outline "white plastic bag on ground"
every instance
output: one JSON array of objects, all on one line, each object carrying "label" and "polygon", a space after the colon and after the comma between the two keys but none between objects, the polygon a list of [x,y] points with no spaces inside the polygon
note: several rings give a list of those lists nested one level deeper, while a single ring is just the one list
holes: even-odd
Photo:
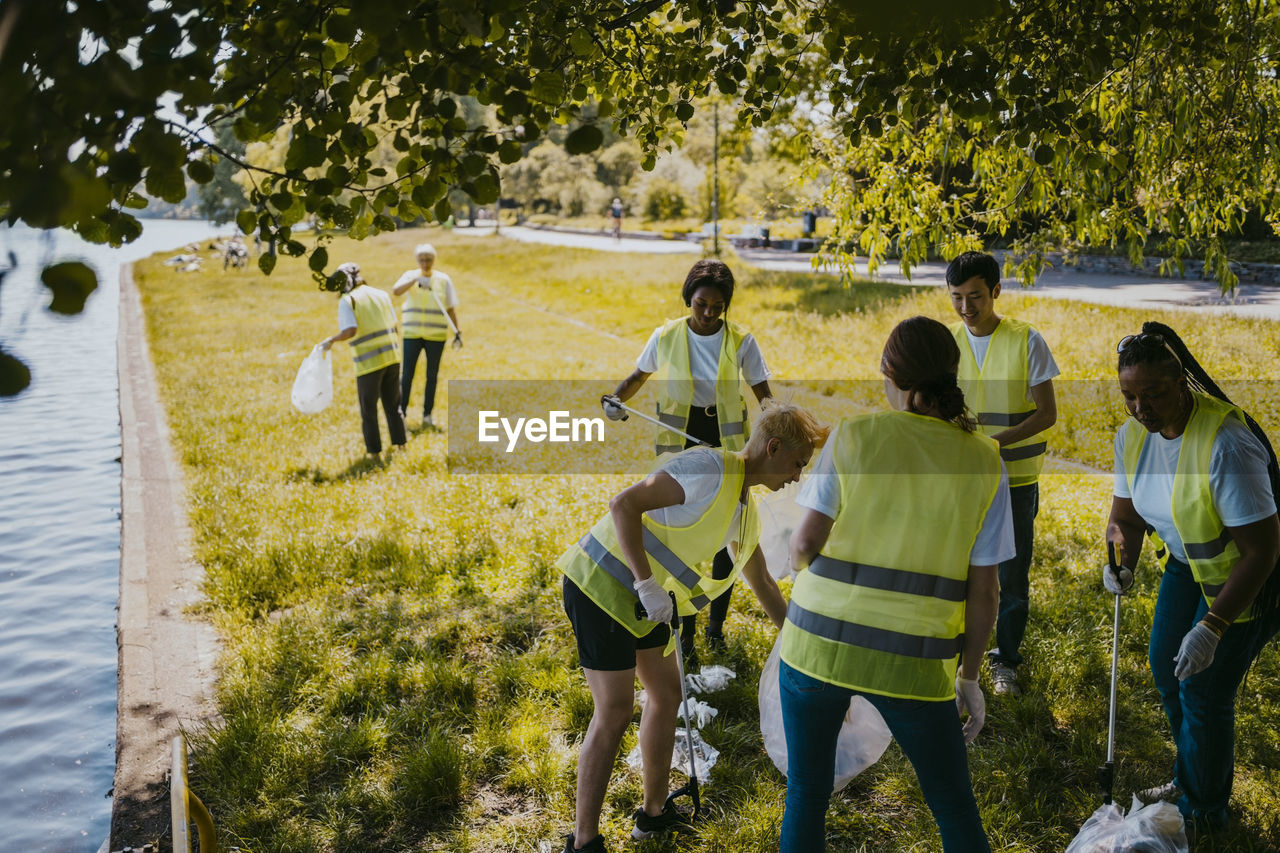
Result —
[{"label": "white plastic bag on ground", "polygon": [[721,665],[703,666],[699,673],[691,673],[686,675],[686,688],[689,692],[698,693],[709,693],[718,691],[726,687],[730,680],[736,678],[736,673]]},{"label": "white plastic bag on ground", "polygon": [[1091,815],[1065,853],[1127,853],[1132,850],[1147,853],[1187,853],[1188,845],[1183,818],[1174,804],[1162,802],[1144,806],[1135,795],[1128,817],[1124,815],[1124,810],[1114,803],[1101,806]]},{"label": "white plastic bag on ground", "polygon": [[[887,726],[878,712],[864,697],[857,696],[852,699],[838,738],[835,770],[834,791],[840,791],[859,773],[879,760],[892,738]],[[760,677],[759,702],[761,730],[766,750],[775,765],[785,776],[787,771],[787,750],[783,724],[779,681],[780,663],[780,644],[776,641]]]},{"label": "white plastic bag on ground", "polygon": [[[701,736],[700,732],[695,729],[692,736],[694,746],[695,762],[699,784],[706,784],[709,779],[709,772],[718,761],[719,751],[705,742]],[[671,769],[689,773],[689,764],[687,738],[683,724],[677,728],[671,763]],[[628,754],[625,759],[627,765],[638,772],[643,771],[643,761],[639,743]]]},{"label": "white plastic bag on ground", "polygon": [[758,501],[761,530],[759,544],[770,573],[776,580],[787,577],[792,571],[789,542],[793,531],[799,524],[806,510],[795,503],[795,498],[799,494],[800,484],[794,483]]},{"label": "white plastic bag on ground", "polygon": [[317,345],[301,364],[295,378],[291,393],[291,404],[302,413],[311,414],[321,412],[331,404],[333,396],[333,389],[331,365],[327,352]]}]

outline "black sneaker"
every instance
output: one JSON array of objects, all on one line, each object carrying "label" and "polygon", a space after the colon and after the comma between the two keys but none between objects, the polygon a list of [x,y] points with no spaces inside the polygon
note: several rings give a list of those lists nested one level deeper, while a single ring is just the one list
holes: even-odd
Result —
[{"label": "black sneaker", "polygon": [[714,628],[708,624],[705,635],[708,647],[713,651],[718,652],[724,652],[726,649],[726,639],[722,628]]},{"label": "black sneaker", "polygon": [[644,812],[643,808],[636,810],[634,817],[635,826],[631,834],[634,840],[641,840],[652,836],[689,828],[690,824],[684,814],[668,803],[659,816],[650,816]]},{"label": "black sneaker", "polygon": [[578,848],[574,846],[575,842],[573,834],[565,836],[566,843],[565,844],[564,853],[608,853],[604,843],[603,835],[599,835],[585,846]]}]

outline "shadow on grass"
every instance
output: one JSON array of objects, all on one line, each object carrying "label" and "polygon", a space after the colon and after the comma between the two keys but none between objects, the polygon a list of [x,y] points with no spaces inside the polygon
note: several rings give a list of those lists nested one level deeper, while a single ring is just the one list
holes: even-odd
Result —
[{"label": "shadow on grass", "polygon": [[316,466],[299,467],[287,473],[287,479],[291,482],[308,482],[319,485],[357,480],[382,471],[387,467],[388,462],[365,455],[353,461],[343,470],[334,474]]},{"label": "shadow on grass", "polygon": [[754,271],[746,277],[748,285],[777,288],[785,292],[784,298],[763,303],[765,308],[782,311],[800,310],[830,316],[846,313],[859,313],[881,309],[911,297],[921,285],[909,285],[854,279],[846,281],[834,276],[810,273],[767,271]]}]

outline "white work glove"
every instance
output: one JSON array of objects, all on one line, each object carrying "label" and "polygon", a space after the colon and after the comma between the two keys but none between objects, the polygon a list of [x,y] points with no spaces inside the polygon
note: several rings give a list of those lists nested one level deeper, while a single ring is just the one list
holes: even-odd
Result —
[{"label": "white work glove", "polygon": [[1175,675],[1179,680],[1183,680],[1206,669],[1213,661],[1216,649],[1220,639],[1208,626],[1201,622],[1196,624],[1184,637],[1179,650],[1174,659],[1175,665]]},{"label": "white work glove", "polygon": [[616,397],[611,395],[604,395],[600,398],[603,411],[610,420],[617,421],[624,421],[628,419],[628,415],[625,410],[621,407]]},{"label": "white work glove", "polygon": [[673,604],[665,589],[660,585],[654,576],[635,582],[635,589],[648,620],[662,624],[670,621],[672,614]]},{"label": "white work glove", "polygon": [[1102,580],[1105,591],[1114,595],[1124,595],[1132,585],[1134,579],[1132,570],[1121,566],[1116,573],[1109,564],[1104,564],[1102,568]]},{"label": "white work glove", "polygon": [[962,714],[967,710],[970,718],[963,724],[962,730],[966,743],[971,743],[975,740],[985,723],[985,698],[977,679],[965,680],[958,671],[955,683],[957,712]]}]

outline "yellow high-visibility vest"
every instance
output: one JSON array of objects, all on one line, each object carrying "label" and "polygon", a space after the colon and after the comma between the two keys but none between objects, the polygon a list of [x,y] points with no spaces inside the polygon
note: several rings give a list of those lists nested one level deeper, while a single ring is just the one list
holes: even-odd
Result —
[{"label": "yellow high-visibility vest", "polygon": [[395,311],[390,298],[385,292],[362,284],[348,294],[357,322],[357,336],[349,342],[355,366],[357,377],[400,362],[400,347],[397,332]]},{"label": "yellow high-visibility vest", "polygon": [[[979,369],[962,322],[950,324],[950,328],[960,349],[958,380],[968,407],[975,417],[983,433],[992,436],[1024,421],[1037,410],[1030,397],[1028,349],[1031,325],[1021,321],[1003,317],[991,336],[983,366]],[[1006,465],[1011,487],[1037,483],[1047,445],[1042,432],[1000,448],[1000,455]]]},{"label": "yellow high-visibility vest", "polygon": [[[1245,423],[1243,413],[1238,407],[1197,391],[1191,391],[1193,409],[1183,434],[1173,484],[1171,507],[1174,526],[1182,540],[1188,564],[1210,607],[1242,555],[1214,506],[1209,475],[1212,448],[1216,435],[1228,417]],[[1136,471],[1141,453],[1148,437],[1147,429],[1130,417],[1121,428],[1125,430],[1123,462],[1131,496],[1134,492]],[[1162,567],[1166,565],[1170,555],[1162,540],[1153,530],[1149,535],[1156,549],[1156,556]],[[1247,621],[1253,614],[1250,608],[1235,621]]]},{"label": "yellow high-visibility vest", "polygon": [[[658,388],[657,418],[665,425],[687,432],[693,397],[693,381],[689,348],[687,319],[670,320],[662,327],[657,344]],[[743,450],[749,433],[746,403],[741,393],[738,363],[738,354],[746,334],[737,326],[725,319],[715,387],[720,446],[733,451]],[[659,455],[684,449],[686,440],[676,432],[659,427],[655,441],[655,452]]]},{"label": "yellow high-visibility vest", "polygon": [[892,411],[846,418],[837,428],[833,453],[842,496],[841,510],[819,555],[796,578],[781,636],[781,659],[816,679],[861,691],[895,697],[935,701],[953,698],[958,658],[963,648],[970,554],[1001,481],[998,451],[995,441],[938,419],[906,412]]},{"label": "yellow high-visibility vest", "polygon": [[[712,579],[708,562],[721,548],[742,495],[746,467],[740,454],[716,448],[723,459],[725,474],[715,497],[700,518],[688,527],[669,527],[642,515],[643,546],[653,575],[664,588],[675,593],[679,611],[683,616],[696,613],[732,584],[759,543],[760,525],[753,496],[748,493],[736,536],[738,547],[733,569],[725,580]],[[620,547],[611,514],[607,511],[579,541],[570,547],[557,561],[556,567],[575,583],[587,596],[636,637],[643,636],[654,628],[654,622],[636,617],[635,608],[638,598],[634,588],[634,579]]]},{"label": "yellow high-visibility vest", "polygon": [[405,339],[419,339],[431,341],[445,341],[448,336],[449,325],[446,316],[439,308],[445,305],[446,290],[445,277],[432,271],[427,288],[420,285],[422,277],[410,288],[405,297],[402,310],[403,321],[402,325],[403,335]]}]

